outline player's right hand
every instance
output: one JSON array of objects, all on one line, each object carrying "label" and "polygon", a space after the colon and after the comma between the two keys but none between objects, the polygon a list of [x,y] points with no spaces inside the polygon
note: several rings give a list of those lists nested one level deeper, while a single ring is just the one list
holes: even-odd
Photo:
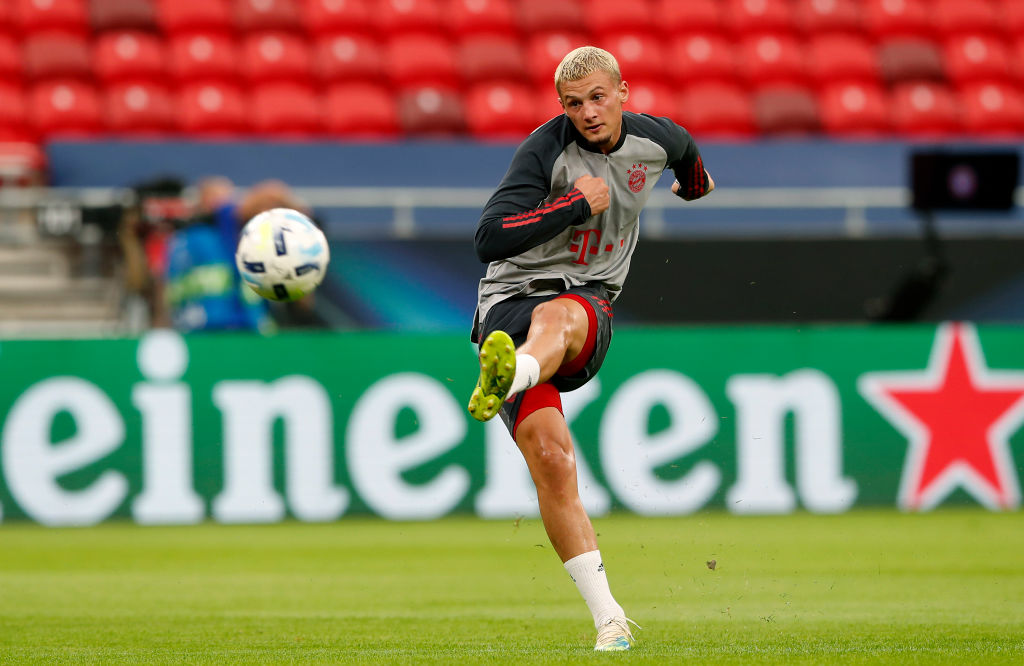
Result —
[{"label": "player's right hand", "polygon": [[592,215],[597,215],[607,210],[610,204],[609,188],[603,179],[599,177],[595,177],[588,174],[580,177],[574,182],[574,186],[581,191],[590,206]]}]

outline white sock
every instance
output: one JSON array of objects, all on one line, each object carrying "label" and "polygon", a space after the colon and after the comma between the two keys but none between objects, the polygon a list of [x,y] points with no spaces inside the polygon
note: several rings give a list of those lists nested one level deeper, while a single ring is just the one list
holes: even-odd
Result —
[{"label": "white sock", "polygon": [[624,611],[611,594],[600,552],[595,550],[574,557],[564,563],[565,567],[584,599],[594,618],[595,627],[600,628],[614,617],[625,617]]},{"label": "white sock", "polygon": [[528,354],[516,354],[516,370],[512,385],[507,395],[511,396],[537,385],[540,375],[540,368],[539,363],[536,358]]}]

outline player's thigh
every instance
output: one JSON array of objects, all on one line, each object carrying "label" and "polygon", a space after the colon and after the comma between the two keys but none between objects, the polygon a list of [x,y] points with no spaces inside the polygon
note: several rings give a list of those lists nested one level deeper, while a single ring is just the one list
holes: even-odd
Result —
[{"label": "player's thigh", "polygon": [[564,392],[575,390],[587,383],[596,375],[602,365],[609,348],[612,336],[612,322],[613,312],[609,301],[604,294],[588,289],[578,289],[560,296],[558,300],[573,300],[584,310],[589,320],[587,327],[587,337],[579,353],[564,364],[550,380],[557,389]]},{"label": "player's thigh", "polygon": [[581,303],[573,299],[565,298],[555,298],[539,305],[533,310],[531,326],[549,326],[553,327],[564,326],[568,328],[569,334],[568,344],[563,362],[575,359],[586,343],[590,324],[589,317],[585,308]]}]

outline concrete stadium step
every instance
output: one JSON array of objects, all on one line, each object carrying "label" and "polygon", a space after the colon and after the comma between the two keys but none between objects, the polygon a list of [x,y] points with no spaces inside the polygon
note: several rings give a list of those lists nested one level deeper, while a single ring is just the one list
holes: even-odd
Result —
[{"label": "concrete stadium step", "polygon": [[118,322],[107,319],[64,319],[51,321],[37,320],[0,321],[0,340],[7,339],[57,339],[80,338],[107,337],[120,334]]},{"label": "concrete stadium step", "polygon": [[68,337],[109,335],[117,333],[121,318],[122,285],[118,277],[78,277],[73,274],[72,258],[80,248],[73,243],[52,241],[38,241],[30,244],[0,244],[0,337]]},{"label": "concrete stadium step", "polygon": [[49,305],[67,302],[106,302],[116,298],[117,290],[114,281],[106,278],[80,278],[55,277],[37,280],[23,279],[0,280],[0,303],[5,304],[32,302]]},{"label": "concrete stadium step", "polygon": [[5,282],[11,279],[19,279],[24,280],[57,276],[67,276],[69,272],[69,262],[64,252],[60,249],[40,246],[22,247],[0,246],[0,282]]},{"label": "concrete stadium step", "polygon": [[118,311],[116,307],[108,303],[86,302],[72,302],[62,303],[55,307],[54,303],[43,303],[36,301],[27,301],[15,304],[0,302],[0,322],[10,323],[21,322],[27,326],[35,322],[65,322],[77,320],[95,322],[116,322]]}]

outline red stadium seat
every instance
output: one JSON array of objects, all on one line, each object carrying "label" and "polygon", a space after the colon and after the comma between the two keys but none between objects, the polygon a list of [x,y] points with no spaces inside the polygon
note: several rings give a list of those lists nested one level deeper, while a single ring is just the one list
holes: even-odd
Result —
[{"label": "red stadium seat", "polygon": [[871,135],[887,132],[890,128],[889,113],[886,94],[878,84],[856,82],[829,84],[819,92],[818,103],[822,126],[824,130],[832,134],[843,135]]},{"label": "red stadium seat", "polygon": [[293,0],[234,0],[233,5],[235,26],[243,32],[260,31],[300,31],[303,27],[298,7]]},{"label": "red stadium seat", "polygon": [[341,82],[362,80],[379,82],[384,74],[384,61],[382,51],[377,42],[364,34],[356,33],[348,33],[323,37],[314,44],[314,61],[317,74],[324,80]]},{"label": "red stadium seat", "polygon": [[178,98],[178,123],[181,130],[187,133],[206,135],[213,134],[233,134],[249,130],[248,119],[251,111],[240,89],[235,85],[212,82],[187,84],[180,90]]},{"label": "red stadium seat", "polygon": [[325,36],[339,33],[350,34],[357,33],[370,35],[375,29],[369,5],[365,0],[307,0],[304,5],[304,22],[306,30],[313,36]]},{"label": "red stadium seat", "polygon": [[294,34],[286,32],[252,32],[242,40],[240,49],[242,64],[242,76],[252,83],[259,83],[275,81],[290,81],[300,83],[309,83],[312,76],[312,57],[305,40]]},{"label": "red stadium seat", "polygon": [[891,109],[893,124],[898,131],[910,135],[946,135],[960,130],[960,111],[954,95],[946,86],[931,82],[902,83],[894,87],[892,92]]},{"label": "red stadium seat", "polygon": [[939,81],[945,77],[941,53],[937,45],[932,41],[920,39],[894,39],[880,44],[878,48],[879,65],[882,78],[891,84],[907,81],[928,80]]},{"label": "red stadium seat", "polygon": [[684,3],[677,0],[656,0],[653,9],[656,27],[660,28],[666,36],[695,32],[706,33],[717,33],[723,30],[723,19],[719,0],[690,0]]},{"label": "red stadium seat", "polygon": [[850,34],[859,32],[863,26],[860,3],[856,0],[797,0],[794,6],[793,20],[795,26],[809,36],[820,36],[830,33]]},{"label": "red stadium seat", "polygon": [[23,43],[23,70],[26,77],[31,80],[74,77],[88,80],[92,78],[90,50],[86,39],[76,34],[47,32],[30,34]]},{"label": "red stadium seat", "polygon": [[41,83],[32,88],[29,99],[30,116],[39,132],[47,137],[57,134],[92,134],[101,130],[101,105],[99,95],[93,86],[77,80],[52,80]]},{"label": "red stadium seat", "polygon": [[689,86],[679,96],[679,111],[677,121],[696,136],[748,136],[755,131],[753,107],[749,93],[742,87],[736,84],[713,81]]},{"label": "red stadium seat", "polygon": [[636,0],[632,2],[624,2],[620,0],[582,0],[584,26],[598,39],[609,33],[633,32],[649,34],[656,29],[657,17],[653,14],[650,3],[646,0]]},{"label": "red stadium seat", "polygon": [[764,88],[755,93],[753,101],[755,121],[759,131],[764,134],[810,134],[818,132],[821,124],[816,99],[809,90],[792,86],[783,85]]},{"label": "red stadium seat", "polygon": [[460,96],[453,89],[429,85],[409,87],[398,92],[397,103],[400,126],[405,133],[412,135],[431,135],[448,136],[459,135],[465,131],[465,123],[463,106]]},{"label": "red stadium seat", "polygon": [[564,111],[553,88],[546,88],[538,89],[534,86],[533,106],[535,122],[535,126],[540,126],[555,117],[564,114]]},{"label": "red stadium seat", "polygon": [[85,0],[14,0],[18,19],[19,29],[24,34],[43,31],[65,31],[83,35],[87,34],[89,27]]},{"label": "red stadium seat", "polygon": [[444,28],[444,21],[439,7],[435,0],[380,0],[376,10],[377,27],[382,36],[389,37],[415,33],[424,34],[434,34],[441,33]]},{"label": "red stadium seat", "polygon": [[924,0],[864,0],[863,9],[864,26],[876,39],[903,38],[931,38],[933,34],[932,24],[928,6]]},{"label": "red stadium seat", "polygon": [[159,0],[158,8],[158,19],[164,31],[169,34],[198,31],[230,33],[234,30],[231,8],[228,0]]},{"label": "red stadium seat", "polygon": [[964,126],[967,131],[979,134],[1019,134],[1024,132],[1024,95],[1018,87],[997,83],[972,84],[963,89],[961,96]]},{"label": "red stadium seat", "polygon": [[98,78],[107,83],[129,79],[141,79],[156,80],[164,77],[166,57],[163,42],[152,34],[135,31],[110,31],[100,35],[94,44],[93,51],[94,70]]},{"label": "red stadium seat", "polygon": [[725,17],[725,25],[741,36],[753,33],[761,34],[766,32],[786,34],[794,29],[794,20],[790,3],[786,0],[729,0],[724,3]]},{"label": "red stadium seat", "polygon": [[685,86],[704,81],[718,81],[733,82],[738,75],[736,50],[731,42],[718,35],[700,33],[678,37],[670,42],[668,60],[671,64],[672,73],[679,84]]},{"label": "red stadium seat", "polygon": [[509,37],[518,37],[518,25],[510,0],[450,0],[445,13],[447,25],[455,35],[467,37],[472,36],[495,35]]},{"label": "red stadium seat", "polygon": [[1001,0],[996,6],[998,20],[1000,25],[1013,35],[1019,36],[1024,35],[1024,3],[1019,2],[1019,0]]},{"label": "red stadium seat", "polygon": [[807,77],[804,54],[801,44],[792,36],[786,35],[767,34],[745,39],[739,44],[740,68],[749,84],[757,86],[771,85],[779,83],[802,83]]},{"label": "red stadium seat", "polygon": [[457,86],[459,81],[455,50],[448,41],[439,36],[407,34],[390,39],[385,46],[385,62],[388,74],[393,82],[400,87],[415,85],[438,85],[452,87]]},{"label": "red stadium seat", "polygon": [[5,32],[12,32],[18,29],[18,25],[17,16],[15,15],[14,8],[10,2],[0,3],[0,31]]},{"label": "red stadium seat", "polygon": [[939,33],[950,35],[966,33],[980,33],[984,34],[1001,32],[1002,28],[996,8],[989,0],[936,0],[931,10],[934,24]]},{"label": "red stadium seat", "polygon": [[99,32],[109,30],[145,30],[152,31],[157,29],[156,10],[152,0],[90,0],[90,21],[93,30]]},{"label": "red stadium seat", "polygon": [[311,88],[299,84],[284,82],[274,82],[255,87],[252,93],[250,113],[253,130],[268,135],[307,135],[319,132],[323,130],[322,103]]},{"label": "red stadium seat", "polygon": [[860,36],[834,33],[810,38],[807,43],[806,56],[810,76],[820,84],[828,84],[840,81],[877,81],[880,74],[876,51],[868,40]]},{"label": "red stadium seat", "polygon": [[233,39],[222,33],[211,32],[209,33],[184,33],[171,36],[168,43],[169,69],[173,76],[182,81],[213,80],[234,80],[238,75],[238,50]]},{"label": "red stadium seat", "polygon": [[497,80],[508,82],[523,81],[527,79],[526,59],[518,39],[494,35],[469,36],[458,45],[457,62],[460,68],[463,82],[469,85]]},{"label": "red stadium seat", "polygon": [[114,85],[106,91],[106,125],[111,132],[132,134],[164,132],[172,128],[174,114],[171,99],[166,88],[161,85],[146,83],[126,83]]},{"label": "red stadium seat", "polygon": [[395,97],[387,88],[379,84],[363,82],[341,83],[330,86],[327,90],[325,108],[325,122],[327,132],[336,135],[351,136],[388,137],[397,134],[399,130],[398,115]]},{"label": "red stadium seat", "polygon": [[566,54],[576,48],[589,44],[591,40],[582,32],[546,32],[528,37],[526,49],[526,56],[527,66],[530,78],[538,85],[553,85],[555,70]]},{"label": "red stadium seat", "polygon": [[545,32],[559,32],[573,34],[583,32],[583,11],[578,0],[561,0],[556,2],[551,0],[520,0],[518,4],[518,21],[522,34],[528,37]]},{"label": "red stadium seat", "polygon": [[5,33],[0,33],[0,81],[20,81],[23,73],[22,54],[20,46],[16,40],[10,35]]},{"label": "red stadium seat", "polygon": [[644,33],[623,33],[612,36],[608,35],[598,41],[598,45],[614,54],[619,64],[623,78],[631,82],[646,80],[664,81],[672,71],[662,41]]},{"label": "red stadium seat", "polygon": [[1012,56],[1003,41],[981,34],[962,34],[950,38],[945,45],[945,70],[949,80],[960,84],[969,82],[1000,81],[1008,80],[1014,77]]},{"label": "red stadium seat", "polygon": [[27,135],[29,129],[28,104],[25,94],[20,86],[9,83],[0,83],[0,131],[5,136]]},{"label": "red stadium seat", "polygon": [[674,119],[677,114],[677,105],[676,94],[673,88],[664,82],[652,81],[640,81],[629,86],[629,96],[624,108],[635,112],[658,116],[669,117]]},{"label": "red stadium seat", "polygon": [[533,105],[535,93],[531,87],[522,84],[508,83],[482,83],[469,89],[464,100],[467,127],[472,135],[478,138],[509,140],[521,140],[537,127],[537,115]]}]

